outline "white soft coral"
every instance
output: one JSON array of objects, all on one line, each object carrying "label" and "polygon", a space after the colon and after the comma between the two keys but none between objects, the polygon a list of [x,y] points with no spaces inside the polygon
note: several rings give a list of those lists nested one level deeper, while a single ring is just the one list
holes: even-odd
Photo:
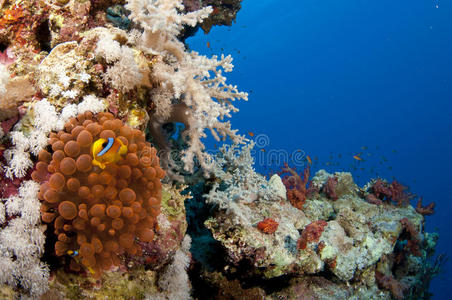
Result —
[{"label": "white soft coral", "polygon": [[16,177],[20,178],[24,176],[29,168],[34,166],[29,154],[38,155],[39,151],[47,145],[49,132],[61,130],[68,119],[77,115],[77,113],[82,113],[89,110],[95,113],[99,112],[105,109],[105,103],[92,95],[87,95],[82,102],[77,105],[69,105],[64,108],[61,113],[57,113],[56,108],[45,99],[39,101],[34,104],[29,112],[33,119],[33,127],[25,134],[21,131],[17,130],[9,133],[14,146],[6,150],[4,154],[7,161],[7,165],[5,169],[5,175],[10,178]]},{"label": "white soft coral", "polygon": [[[0,229],[0,270],[0,283],[5,283],[11,286],[15,286],[19,284],[23,288],[28,291],[33,298],[37,298],[48,290],[48,283],[49,271],[47,266],[39,260],[44,251],[44,247],[45,239],[42,226],[40,224],[40,203],[37,197],[39,188],[39,184],[31,180],[25,181],[20,186],[18,195],[5,199],[5,206],[0,205],[0,221],[4,225]],[[6,223],[5,212],[9,219]]]},{"label": "white soft coral", "polygon": [[[210,6],[197,11],[185,14],[180,12],[184,9],[181,0],[156,0],[152,1],[140,0],[129,0],[126,8],[131,11],[130,18],[141,26],[144,30],[141,36],[135,35],[135,42],[141,51],[162,57],[161,61],[154,64],[152,78],[158,85],[152,96],[155,104],[165,107],[156,107],[156,113],[152,119],[151,129],[154,134],[158,134],[158,127],[167,122],[182,122],[187,126],[183,136],[190,146],[182,152],[185,170],[192,172],[195,156],[206,173],[212,170],[211,156],[204,151],[204,146],[200,139],[206,137],[205,130],[209,130],[217,140],[229,137],[236,143],[244,142],[244,137],[237,135],[237,131],[231,129],[229,122],[225,122],[224,118],[230,117],[232,112],[239,111],[231,103],[237,99],[247,99],[247,94],[237,90],[236,86],[228,85],[222,72],[231,72],[233,67],[231,56],[226,56],[208,58],[195,52],[186,51],[184,44],[178,40],[178,36],[184,25],[194,26],[208,16],[213,11]],[[161,101],[169,96],[175,101]],[[163,164],[169,159],[169,155],[162,158]],[[161,142],[162,138],[157,137],[157,143]],[[166,146],[160,143],[162,149]]]}]

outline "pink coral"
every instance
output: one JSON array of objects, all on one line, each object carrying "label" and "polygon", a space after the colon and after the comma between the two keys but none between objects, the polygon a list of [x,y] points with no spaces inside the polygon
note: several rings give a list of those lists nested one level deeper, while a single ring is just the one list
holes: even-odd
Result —
[{"label": "pink coral", "polygon": [[282,180],[287,190],[287,197],[291,204],[295,207],[301,210],[305,202],[307,193],[307,189],[306,185],[307,185],[310,174],[310,167],[311,166],[307,165],[303,172],[303,179],[297,174],[295,170],[291,168],[285,163],[285,167],[280,174],[289,173],[292,175],[283,176]]},{"label": "pink coral", "polygon": [[405,217],[405,218],[401,219],[400,222],[403,228],[404,232],[408,235],[407,239],[407,243],[405,247],[405,251],[415,256],[421,256],[420,247],[420,235],[419,231],[415,228],[414,224]]},{"label": "pink coral", "polygon": [[338,181],[337,177],[333,176],[334,177],[329,177],[327,181],[323,187],[322,191],[325,193],[328,198],[334,201],[336,201],[338,198],[336,191],[336,186],[337,188]]},{"label": "pink coral", "polygon": [[434,201],[426,206],[422,206],[422,202],[423,198],[421,196],[418,200],[416,208],[416,212],[423,215],[431,215],[434,213],[435,203]]},{"label": "pink coral", "polygon": [[368,194],[366,197],[366,201],[371,204],[377,205],[381,205],[383,203],[382,200],[378,199],[374,194]]},{"label": "pink coral", "polygon": [[301,236],[297,242],[297,249],[302,249],[302,250],[306,249],[308,243],[317,242],[318,242],[319,239],[324,229],[327,225],[327,222],[323,220],[317,220],[307,225],[303,231]]},{"label": "pink coral", "polygon": [[395,299],[403,299],[404,297],[404,291],[405,287],[398,281],[396,280],[392,274],[390,275],[386,275],[376,270],[375,274],[375,278],[377,283],[378,283],[379,287],[390,291]]},{"label": "pink coral", "polygon": [[410,201],[414,196],[413,194],[406,192],[407,188],[395,180],[390,184],[379,179],[372,185],[372,191],[376,198],[390,202],[391,201],[395,202],[397,206],[404,206],[408,205]]}]

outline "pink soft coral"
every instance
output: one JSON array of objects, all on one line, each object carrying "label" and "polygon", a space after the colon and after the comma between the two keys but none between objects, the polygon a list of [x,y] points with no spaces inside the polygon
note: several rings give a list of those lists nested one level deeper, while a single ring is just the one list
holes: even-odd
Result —
[{"label": "pink soft coral", "polygon": [[407,188],[395,180],[390,184],[379,179],[372,185],[372,191],[376,198],[390,202],[391,201],[395,202],[399,206],[406,206],[413,197],[415,197],[413,194],[406,192]]},{"label": "pink soft coral", "polygon": [[328,198],[334,201],[338,200],[338,196],[336,192],[336,188],[338,183],[338,178],[334,176],[333,177],[329,177],[322,190]]},{"label": "pink soft coral", "polygon": [[282,178],[283,183],[287,190],[287,198],[293,206],[301,210],[306,200],[307,190],[306,184],[307,185],[310,174],[310,167],[311,166],[307,165],[303,172],[303,180],[297,173],[294,169],[288,167],[287,163],[284,163],[285,167],[280,174],[289,173],[291,175],[287,175]]}]

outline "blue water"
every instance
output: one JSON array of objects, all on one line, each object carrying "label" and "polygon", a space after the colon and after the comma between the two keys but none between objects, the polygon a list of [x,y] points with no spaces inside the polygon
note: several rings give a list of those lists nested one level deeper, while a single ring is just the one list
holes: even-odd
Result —
[{"label": "blue water", "polygon": [[[266,161],[259,155],[274,150],[295,154],[298,150],[314,159],[313,170],[324,168],[329,171],[351,171],[359,184],[363,184],[373,177],[380,176],[389,180],[394,177],[411,188],[411,192],[424,196],[424,205],[434,200],[437,204],[437,213],[427,218],[427,231],[439,230],[440,238],[437,253],[448,252],[452,244],[450,213],[452,209],[451,184],[452,156],[452,3],[445,1],[367,1],[262,0],[258,1],[244,1],[235,23],[230,27],[215,27],[207,36],[200,31],[187,41],[191,48],[206,55],[225,53],[234,55],[235,70],[228,74],[228,81],[250,93],[249,102],[237,103],[241,111],[233,116],[232,125],[250,138],[249,132],[264,139],[265,145],[256,152],[256,169],[267,175],[279,162]],[[452,287],[446,279],[452,275],[449,262],[443,274],[432,282],[431,289],[435,299],[447,299],[452,292]],[[354,160],[353,155],[359,155],[363,161]]]}]

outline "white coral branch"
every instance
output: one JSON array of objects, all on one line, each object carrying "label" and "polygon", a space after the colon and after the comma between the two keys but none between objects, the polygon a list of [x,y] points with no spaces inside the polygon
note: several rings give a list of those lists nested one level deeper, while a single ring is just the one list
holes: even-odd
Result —
[{"label": "white coral branch", "polygon": [[34,298],[37,298],[48,290],[49,268],[39,260],[44,251],[45,238],[43,232],[40,221],[40,203],[37,197],[39,188],[39,184],[31,180],[25,181],[20,186],[18,195],[4,200],[7,205],[0,207],[0,221],[5,223],[5,206],[6,208],[6,216],[12,217],[0,231],[0,270],[0,283],[15,286],[19,284]]}]

